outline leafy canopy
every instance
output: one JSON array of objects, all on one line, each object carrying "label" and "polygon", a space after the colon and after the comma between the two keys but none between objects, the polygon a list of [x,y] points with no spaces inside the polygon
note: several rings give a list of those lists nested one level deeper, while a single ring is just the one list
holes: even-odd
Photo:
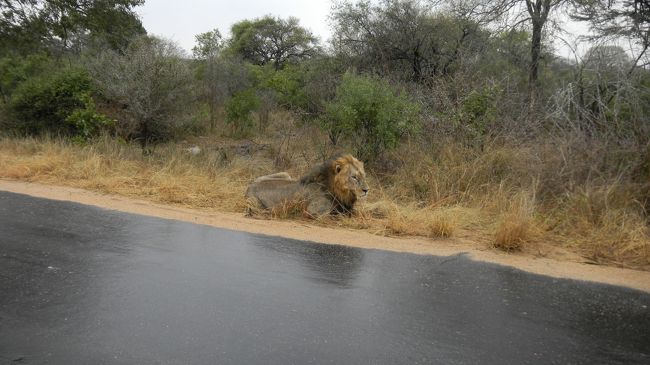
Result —
[{"label": "leafy canopy", "polygon": [[240,56],[244,59],[256,65],[273,64],[276,70],[283,68],[285,64],[297,62],[312,57],[318,53],[318,42],[311,32],[300,26],[297,18],[291,17],[286,20],[269,16],[252,20],[244,20],[233,25],[231,29],[232,37],[229,43],[229,51]]},{"label": "leafy canopy", "polygon": [[144,4],[144,0],[106,0],[98,1],[76,0],[0,0],[0,49],[28,53],[43,49],[71,50],[78,49],[86,43],[94,41],[103,42],[113,49],[123,49],[132,37],[146,33],[138,17],[132,8]]}]

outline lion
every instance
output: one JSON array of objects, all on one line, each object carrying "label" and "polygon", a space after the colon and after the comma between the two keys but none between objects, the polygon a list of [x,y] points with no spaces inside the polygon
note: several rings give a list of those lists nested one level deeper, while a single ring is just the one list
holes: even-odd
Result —
[{"label": "lion", "polygon": [[349,154],[335,156],[335,157],[313,168],[309,173],[297,180],[292,178],[287,172],[281,172],[256,178],[248,187],[245,195],[249,202],[249,215],[253,208],[272,211],[289,207],[297,207],[307,216],[316,218],[330,214],[350,214],[358,199],[367,196],[369,188],[366,182],[366,176],[363,163]]}]

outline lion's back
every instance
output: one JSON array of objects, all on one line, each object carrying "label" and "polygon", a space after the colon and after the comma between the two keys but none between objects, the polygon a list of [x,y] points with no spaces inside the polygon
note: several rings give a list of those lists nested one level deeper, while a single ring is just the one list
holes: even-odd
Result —
[{"label": "lion's back", "polygon": [[271,209],[289,200],[296,199],[302,189],[300,183],[294,180],[288,179],[258,179],[248,186],[245,197],[256,201],[262,209]]}]

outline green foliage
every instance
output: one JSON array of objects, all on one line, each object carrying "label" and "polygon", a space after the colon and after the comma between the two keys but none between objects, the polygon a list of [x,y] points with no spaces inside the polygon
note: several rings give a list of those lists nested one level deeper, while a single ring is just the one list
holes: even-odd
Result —
[{"label": "green foliage", "polygon": [[38,53],[24,57],[15,57],[7,56],[0,59],[0,94],[2,102],[7,102],[12,94],[19,84],[25,81],[29,78],[41,74],[52,67],[52,61],[44,54]]},{"label": "green foliage", "polygon": [[[79,19],[78,23],[73,25],[76,32],[88,31],[88,40],[84,43],[93,42],[98,42],[114,50],[122,50],[126,48],[132,39],[147,34],[134,8],[143,5],[146,0],[114,0],[92,1],[90,2],[78,0],[78,6],[71,11],[75,12],[76,19]],[[74,44],[72,40],[70,43],[78,48],[85,46],[85,44]],[[64,0],[69,3],[72,0]]]},{"label": "green foliage", "polygon": [[276,70],[272,67],[268,66],[253,66],[252,68],[257,87],[260,89],[272,90],[277,99],[278,105],[291,109],[296,109],[305,108],[307,101],[304,92],[304,72],[301,66],[297,65],[288,65],[280,70]]},{"label": "green foliage", "polygon": [[95,102],[88,92],[78,95],[83,104],[83,108],[75,109],[65,120],[74,127],[77,139],[87,140],[98,135],[100,131],[114,126],[116,121],[110,119],[97,111]]},{"label": "green foliage", "polygon": [[573,9],[569,13],[573,19],[589,23],[592,31],[599,37],[610,37],[614,36],[623,37],[636,42],[640,49],[647,48],[650,44],[650,4],[645,0],[614,2],[610,0],[576,0],[571,2]]},{"label": "green foliage", "polygon": [[254,86],[258,89],[258,95],[272,95],[273,99],[281,107],[295,111],[306,120],[318,118],[325,112],[325,105],[333,100],[337,87],[344,72],[345,67],[340,60],[329,57],[320,57],[306,60],[298,64],[290,64],[279,70],[275,70],[271,65],[261,66],[250,66]]},{"label": "green foliage", "polygon": [[240,58],[231,56],[225,53],[219,53],[219,56],[200,59],[195,62],[196,66],[195,70],[198,83],[196,88],[198,100],[206,104],[208,108],[208,118],[211,130],[215,128],[220,108],[223,106],[227,99],[237,92],[245,89],[251,87],[252,81],[252,70],[253,66],[241,60]]},{"label": "green foliage", "polygon": [[325,113],[326,105],[335,98],[336,90],[347,67],[339,58],[327,57],[312,59],[301,64],[302,80],[301,101],[305,103],[300,105],[301,110],[303,117],[310,118],[317,118]]},{"label": "green foliage", "polygon": [[234,134],[240,136],[247,134],[253,126],[252,113],[259,108],[260,101],[256,94],[254,89],[247,89],[234,94],[225,104],[226,122],[233,126]]},{"label": "green foliage", "polygon": [[113,49],[123,49],[132,37],[146,33],[141,23],[133,8],[143,4],[145,0],[112,0],[94,1],[72,0],[5,0],[2,4],[2,10],[0,14],[0,49],[4,49],[25,54],[36,50],[77,51],[90,42],[98,42],[108,46]]},{"label": "green foliage", "polygon": [[212,59],[218,56],[223,46],[224,41],[218,29],[214,29],[214,30],[196,35],[195,37],[197,44],[192,50],[194,57],[200,60]]},{"label": "green foliage", "polygon": [[327,105],[324,124],[329,133],[331,141],[335,143],[342,137],[349,139],[361,159],[370,161],[376,159],[384,150],[396,147],[399,143],[402,136],[417,129],[420,109],[418,105],[410,101],[404,92],[395,92],[385,80],[366,76],[355,75],[349,73],[344,75],[340,86],[338,87],[334,101]]},{"label": "green foliage", "polygon": [[[480,79],[493,78],[508,78],[518,83],[519,86],[523,88],[527,86],[527,80],[529,68],[530,50],[530,32],[523,30],[511,30],[496,34],[488,40],[485,50],[480,62],[476,65],[476,69],[480,72]],[[550,59],[553,55],[545,55]]]},{"label": "green foliage", "polygon": [[503,107],[504,90],[497,83],[489,86],[480,86],[465,92],[454,105],[442,110],[436,114],[438,120],[442,121],[441,125],[449,126],[448,132],[452,133],[460,141],[471,144],[478,143],[480,144],[489,133],[499,127],[498,126],[500,112],[499,106]]},{"label": "green foliage", "polygon": [[252,20],[243,20],[233,25],[231,29],[232,37],[228,46],[229,51],[256,65],[272,64],[277,71],[282,68],[288,63],[294,63],[311,57],[318,53],[317,39],[306,29],[300,26],[297,18],[290,17],[286,20],[269,16]]},{"label": "green foliage", "polygon": [[484,136],[487,132],[490,125],[495,121],[497,113],[497,101],[502,91],[496,86],[486,87],[480,90],[472,90],[465,98],[458,116],[460,123],[465,125],[472,135],[474,137]]},{"label": "green foliage", "polygon": [[9,103],[9,108],[13,121],[11,125],[18,132],[27,134],[36,135],[47,132],[88,137],[97,132],[99,128],[108,124],[107,119],[97,112],[91,97],[92,83],[89,75],[85,71],[77,69],[65,69],[52,76],[46,75],[29,79],[20,85],[13,94]]}]

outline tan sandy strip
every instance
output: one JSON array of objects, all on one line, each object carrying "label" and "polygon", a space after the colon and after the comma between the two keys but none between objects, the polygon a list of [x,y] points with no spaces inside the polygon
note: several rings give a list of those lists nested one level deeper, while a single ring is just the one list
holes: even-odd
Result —
[{"label": "tan sandy strip", "polygon": [[417,238],[398,238],[378,236],[366,232],[335,228],[318,227],[301,222],[283,221],[269,221],[247,218],[242,214],[198,211],[191,209],[168,206],[140,200],[111,195],[107,195],[75,188],[55,186],[0,179],[0,190],[56,200],[69,201],[125,212],[159,217],[254,233],[332,244],[341,244],[363,248],[371,248],[391,251],[446,256],[467,252],[472,259],[509,266],[533,273],[559,278],[568,278],[624,286],[650,292],[650,272],[564,261],[518,254],[507,254],[492,250],[479,250],[474,244],[460,240],[429,240]]}]

